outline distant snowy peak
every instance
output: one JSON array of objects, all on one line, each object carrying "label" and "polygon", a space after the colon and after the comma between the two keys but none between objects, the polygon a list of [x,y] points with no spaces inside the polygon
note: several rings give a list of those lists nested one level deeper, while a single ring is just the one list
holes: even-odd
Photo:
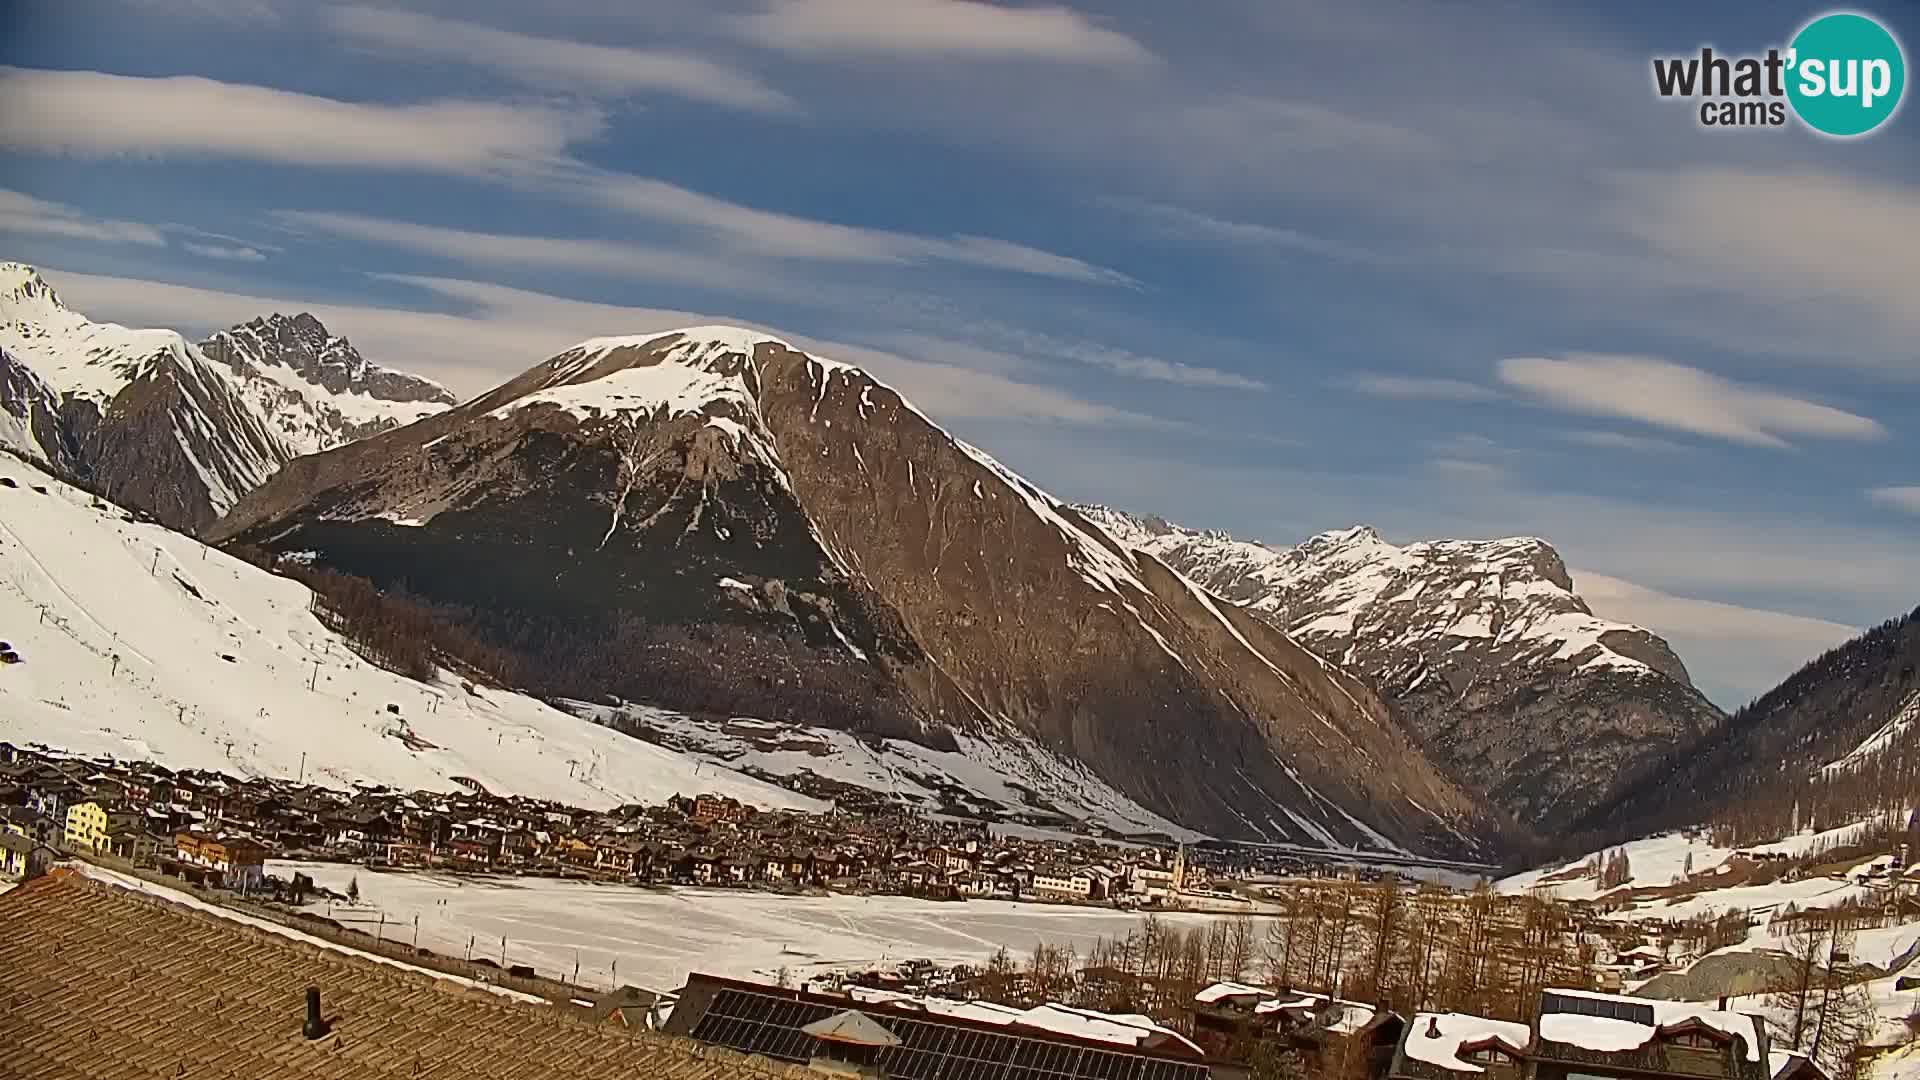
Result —
[{"label": "distant snowy peak", "polygon": [[18,262],[0,262],[0,303],[11,313],[36,309],[42,313],[67,310],[55,292],[34,267]]},{"label": "distant snowy peak", "polygon": [[1218,593],[1251,609],[1339,661],[1351,661],[1357,648],[1403,648],[1421,640],[1450,642],[1465,649],[1477,642],[1533,645],[1559,659],[1630,672],[1659,673],[1685,681],[1684,667],[1626,643],[1625,638],[1651,636],[1644,628],[1597,618],[1577,594],[1563,560],[1548,542],[1535,536],[1485,540],[1436,540],[1398,546],[1385,541],[1374,527],[1364,525],[1320,533],[1292,548],[1279,548],[1100,507],[1080,507],[1081,512],[1130,545],[1146,550]]},{"label": "distant snowy peak", "polygon": [[433,415],[457,403],[455,396],[436,382],[368,362],[345,338],[332,335],[319,320],[307,312],[292,316],[275,313],[217,333],[199,346],[202,352],[229,372],[248,401],[268,420],[298,455],[314,453]]},{"label": "distant snowy peak", "polygon": [[1544,539],[1436,540],[1397,546],[1366,525],[1321,533],[1292,548],[1278,548],[1100,507],[1082,507],[1081,514],[1124,542],[1151,555],[1363,678],[1396,706],[1431,754],[1529,824],[1555,827],[1586,810],[1630,768],[1716,723],[1720,713],[1693,687],[1683,663],[1663,640],[1644,628],[1597,617],[1578,595],[1560,554]]},{"label": "distant snowy peak", "polygon": [[255,319],[215,336],[240,350],[242,358],[258,364],[271,363],[290,367],[307,381],[333,394],[356,393],[386,402],[435,404],[449,406],[458,403],[454,393],[435,381],[371,363],[345,338],[331,334],[317,317],[305,312],[292,316],[276,313]]}]

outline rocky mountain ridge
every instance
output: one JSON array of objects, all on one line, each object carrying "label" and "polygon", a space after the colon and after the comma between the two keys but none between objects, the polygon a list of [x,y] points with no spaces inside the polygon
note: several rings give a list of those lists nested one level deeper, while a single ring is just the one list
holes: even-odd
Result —
[{"label": "rocky mountain ridge", "polygon": [[135,329],[93,321],[67,307],[36,269],[19,263],[0,263],[0,407],[2,444],[46,466],[51,471],[184,531],[201,531],[289,459],[394,427],[452,404],[453,395],[428,381],[371,366],[343,340],[330,336],[313,316],[269,316],[219,334],[200,347],[170,329]]},{"label": "rocky mountain ridge", "polygon": [[296,456],[317,452],[398,427],[458,403],[452,392],[431,380],[371,364],[344,338],[332,335],[319,320],[307,312],[291,316],[275,313],[215,334],[198,345],[204,356],[227,367],[241,383],[248,399],[272,421]]},{"label": "rocky mountain ridge", "polygon": [[1432,768],[1384,705],[1359,682],[1239,607],[1220,600],[943,430],[894,391],[858,370],[733,327],[585,341],[474,400],[406,427],[295,461],[238,504],[214,535],[407,589],[460,613],[474,632],[529,659],[530,678],[685,710],[826,725],[943,748],[1003,731],[1081,765],[1152,812],[1212,834],[1299,844],[1456,852],[1473,850],[1494,828],[1479,804]]},{"label": "rocky mountain ridge", "polygon": [[1715,726],[1722,716],[1692,685],[1684,665],[1662,639],[1643,628],[1599,618],[1584,604],[1558,552],[1540,538],[1429,541],[1396,547],[1367,526],[1322,533],[1293,548],[1278,548],[1100,507],[1082,507],[1080,511],[1129,545],[1147,552],[1360,676],[1395,707],[1435,761],[1531,827],[1548,830],[1564,826],[1606,799],[1611,784]]}]

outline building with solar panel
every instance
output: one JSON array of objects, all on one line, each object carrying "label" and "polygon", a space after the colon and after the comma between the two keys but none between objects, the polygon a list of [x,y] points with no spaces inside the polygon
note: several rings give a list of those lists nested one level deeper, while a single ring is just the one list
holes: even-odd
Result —
[{"label": "building with solar panel", "polygon": [[693,974],[682,991],[664,1029],[669,1033],[784,1062],[810,1065],[819,1071],[890,1080],[1206,1080],[1211,1075],[1206,1057],[1191,1041],[1143,1016],[1107,1014],[1052,1005],[1024,1010],[984,1003],[907,998],[898,994],[866,1000]]},{"label": "building with solar panel", "polygon": [[1544,991],[1532,1026],[1454,1013],[1418,1013],[1409,1020],[1384,1080],[1769,1080],[1784,1063],[1771,1054],[1766,1026],[1761,1017],[1702,1005],[1569,989]]},{"label": "building with solar panel", "polygon": [[1535,1025],[1531,1080],[1608,1080],[1657,1077],[1735,1080],[1770,1080],[1768,1027],[1760,1017],[1696,1004],[1637,998],[1576,990],[1546,990]]}]

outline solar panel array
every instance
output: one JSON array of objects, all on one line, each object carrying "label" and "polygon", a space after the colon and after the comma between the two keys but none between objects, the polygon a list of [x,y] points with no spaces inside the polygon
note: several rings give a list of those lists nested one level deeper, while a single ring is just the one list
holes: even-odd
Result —
[{"label": "solar panel array", "polygon": [[1594,998],[1545,992],[1542,996],[1541,1012],[1545,1014],[1558,1013],[1617,1019],[1650,1026],[1655,1025],[1655,1015],[1652,1005],[1640,1002]]},{"label": "solar panel array", "polygon": [[[901,1039],[901,1045],[881,1050],[877,1062],[893,1080],[1206,1080],[1210,1072],[1204,1063],[1164,1060],[1127,1052],[1072,1045],[1039,1038],[894,1015],[866,1013]],[[692,1031],[693,1038],[786,1061],[804,1062],[815,1052],[816,1040],[799,1029],[845,1010],[839,1007],[735,989],[720,989]]]}]

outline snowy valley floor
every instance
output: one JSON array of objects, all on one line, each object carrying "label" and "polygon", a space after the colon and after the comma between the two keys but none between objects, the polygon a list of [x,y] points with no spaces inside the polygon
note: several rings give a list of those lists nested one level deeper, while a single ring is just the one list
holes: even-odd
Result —
[{"label": "snowy valley floor", "polygon": [[[577,956],[581,984],[608,987],[617,981],[657,989],[677,989],[692,970],[738,977],[771,977],[783,966],[797,978],[830,969],[867,966],[921,957],[944,963],[983,963],[1001,946],[1021,957],[1038,942],[1072,946],[1083,956],[1098,937],[1125,936],[1141,916],[1109,909],[998,901],[937,902],[890,896],[795,897],[736,890],[677,889],[666,891],[541,879],[456,877],[430,873],[376,873],[348,864],[275,863],[268,870],[281,878],[298,872],[339,893],[357,878],[360,905],[314,905],[310,911],[374,933],[384,912],[386,938],[411,942],[417,915],[419,944],[446,955],[464,956],[473,937],[473,956],[499,962],[504,934],[507,964],[531,964],[543,974],[571,977]],[[1213,917],[1201,915],[1165,915],[1175,926],[1201,925]]]}]

